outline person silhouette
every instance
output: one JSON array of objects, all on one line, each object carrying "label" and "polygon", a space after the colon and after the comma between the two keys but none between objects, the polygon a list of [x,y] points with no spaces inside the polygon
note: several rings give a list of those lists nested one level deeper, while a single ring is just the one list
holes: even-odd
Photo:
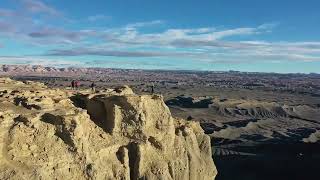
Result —
[{"label": "person silhouette", "polygon": [[94,91],[95,93],[95,88],[96,86],[94,82],[92,82],[90,86],[93,93]]},{"label": "person silhouette", "polygon": [[152,83],[151,88],[151,93],[154,94],[154,83]]},{"label": "person silhouette", "polygon": [[75,81],[73,79],[71,82],[71,86],[74,91],[75,88]]}]

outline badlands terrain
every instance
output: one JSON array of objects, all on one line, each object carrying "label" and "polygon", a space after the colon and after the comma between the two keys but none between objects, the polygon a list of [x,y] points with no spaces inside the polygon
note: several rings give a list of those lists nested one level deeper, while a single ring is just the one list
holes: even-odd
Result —
[{"label": "badlands terrain", "polygon": [[[320,74],[291,74],[228,72],[163,71],[123,70],[117,69],[81,68],[61,68],[34,66],[3,65],[0,69],[0,75],[25,82],[32,80],[46,85],[52,90],[58,88],[65,100],[60,103],[52,98],[41,100],[42,106],[38,102],[29,98],[38,95],[28,94],[28,101],[20,100],[15,102],[15,98],[23,96],[21,92],[9,93],[9,100],[4,100],[11,105],[0,106],[19,112],[1,123],[11,128],[17,133],[6,132],[11,144],[5,156],[9,165],[1,171],[3,175],[18,177],[25,174],[14,174],[9,162],[18,162],[17,167],[26,167],[19,162],[43,163],[47,160],[39,161],[27,154],[31,152],[32,146],[22,147],[23,143],[10,136],[18,133],[30,133],[35,137],[31,127],[34,123],[39,125],[34,132],[53,134],[48,143],[59,143],[58,148],[67,153],[63,153],[65,157],[58,159],[59,163],[72,162],[68,165],[78,172],[84,172],[89,163],[89,173],[84,173],[86,177],[106,177],[106,174],[128,174],[120,177],[146,177],[153,178],[158,173],[165,178],[181,179],[192,178],[198,172],[198,179],[213,179],[216,173],[209,150],[212,150],[212,157],[218,170],[217,179],[317,179],[320,159]],[[134,115],[142,108],[136,105],[138,101],[146,105],[146,113],[152,114],[151,107],[160,109],[158,115],[151,115],[152,122],[161,121],[161,124],[174,124],[171,128],[176,130],[161,130],[149,125],[156,130],[150,132],[139,130],[139,137],[135,137],[126,130],[115,130],[110,129],[110,124],[105,124],[99,117],[103,116],[98,107],[91,111],[86,102],[97,101],[109,102],[107,96],[113,93],[120,99],[110,101],[121,107],[129,105],[134,107]],[[137,149],[147,152],[146,158],[139,159],[139,163],[152,163],[149,157],[155,157],[159,163],[159,171],[148,170],[149,165],[143,165],[136,170],[132,171],[132,150],[136,153]],[[104,157],[110,162],[122,162],[122,168],[119,173],[94,171],[91,169],[99,169],[105,166],[119,167],[119,164],[113,166],[98,157],[97,152],[102,149],[106,149],[112,156]],[[183,177],[182,169],[177,168],[172,172],[169,159],[173,157],[182,160],[181,164],[188,164],[189,177]],[[81,96],[75,96],[69,85],[72,80],[79,80],[81,84],[79,92]],[[120,100],[127,93],[133,93],[126,87],[116,91],[110,90],[123,85],[128,85],[136,95],[131,99]],[[70,117],[77,116],[73,114],[81,114],[86,117],[78,119],[92,119],[92,121],[81,121],[79,126],[74,125]],[[186,149],[172,156],[165,147],[174,142],[175,149]],[[92,95],[88,86],[94,81],[96,83],[99,96]],[[63,109],[61,104],[69,104],[72,110],[53,113],[54,108]],[[191,137],[195,133],[196,140],[187,138],[184,134],[186,127],[192,130]],[[184,155],[194,151],[198,153],[194,156],[202,158],[193,161]],[[67,129],[69,134],[67,139],[59,138],[59,134]],[[30,111],[51,111],[49,116],[37,113],[23,112]],[[86,150],[82,150],[83,139],[79,137],[89,138]],[[111,150],[107,148],[113,141],[122,142]],[[18,153],[14,147],[21,147],[27,149]],[[57,175],[57,170],[51,170],[51,177]],[[75,132],[75,127],[89,127]],[[212,148],[206,147],[210,136]],[[155,88],[155,94],[150,94],[152,84]],[[202,134],[202,130],[194,121],[199,122],[206,136]],[[173,118],[169,118],[167,105],[170,110]],[[100,143],[100,133],[106,140]],[[53,168],[53,163],[49,163],[46,168]],[[41,168],[37,175],[47,171]],[[23,128],[30,125],[24,131],[15,128]],[[162,104],[162,100],[154,100],[163,98],[166,105]],[[167,118],[158,118],[159,113]],[[53,123],[52,119],[63,119]],[[130,112],[120,112],[120,114],[130,114]],[[40,94],[46,97],[55,95]],[[125,120],[125,126],[131,125]],[[121,129],[122,126],[111,126]],[[114,117],[106,117],[112,119],[117,122]],[[42,155],[49,152],[42,151]],[[162,156],[169,158],[162,160]],[[81,110],[89,112],[84,114]],[[125,161],[129,161],[127,167]],[[97,108],[98,114],[94,113]],[[10,122],[18,125],[13,126]],[[158,152],[156,157],[154,151]],[[59,139],[54,142],[54,138]],[[32,158],[26,160],[22,158]],[[4,112],[9,110],[0,110]]]},{"label": "badlands terrain", "polygon": [[214,179],[217,173],[212,157],[210,137],[204,133],[199,123],[172,117],[170,112],[161,95],[137,95],[127,86],[104,90],[96,94],[85,91],[72,91],[48,88],[43,84],[29,81],[21,82],[12,80],[8,78],[0,78],[0,132],[1,136],[0,145],[0,179],[117,179],[121,180],[130,179]]}]

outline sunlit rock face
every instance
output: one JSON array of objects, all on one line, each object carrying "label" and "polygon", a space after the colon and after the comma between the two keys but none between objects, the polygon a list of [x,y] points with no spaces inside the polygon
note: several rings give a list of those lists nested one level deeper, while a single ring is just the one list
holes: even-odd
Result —
[{"label": "sunlit rock face", "polygon": [[128,86],[106,90],[97,94],[82,91],[76,94],[69,90],[49,89],[41,83],[14,81],[10,79],[0,78],[0,179],[175,179],[179,180],[192,179],[214,179],[217,173],[215,166],[212,159],[210,139],[203,131],[198,123],[173,118],[168,108],[164,103],[162,97],[157,95],[135,95]]}]

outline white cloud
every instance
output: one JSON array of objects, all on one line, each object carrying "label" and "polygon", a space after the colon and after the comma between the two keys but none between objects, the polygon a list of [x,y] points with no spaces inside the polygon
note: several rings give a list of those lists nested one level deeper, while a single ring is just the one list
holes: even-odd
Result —
[{"label": "white cloud", "polygon": [[18,16],[18,14],[14,11],[6,9],[0,9],[0,18],[3,17],[1,18],[6,17],[11,17]]},{"label": "white cloud", "polygon": [[[267,23],[252,27],[217,28],[213,27],[185,28],[168,28],[164,30],[150,33],[145,33],[145,28],[160,26],[164,29],[165,21],[160,20],[132,23],[116,28],[76,29],[71,30],[66,28],[59,27],[46,24],[45,18],[41,21],[34,18],[34,14],[58,15],[62,13],[39,0],[19,0],[22,2],[26,12],[21,12],[8,9],[0,9],[0,37],[11,39],[17,43],[21,43],[29,45],[45,46],[49,50],[45,55],[58,56],[81,56],[86,55],[105,56],[128,57],[173,57],[177,59],[190,59],[209,62],[238,62],[277,61],[320,61],[320,42],[303,42],[265,41],[261,40],[265,33],[270,33],[279,25],[276,23]],[[93,22],[103,20],[107,20],[110,16],[100,15],[89,16],[85,21],[89,21]],[[251,39],[246,41],[232,40],[238,37]],[[20,61],[27,60],[20,58]]]},{"label": "white cloud", "polygon": [[136,28],[150,26],[165,24],[165,21],[161,20],[152,20],[154,21],[140,22],[129,24],[127,26],[128,29],[132,28]]},{"label": "white cloud", "polygon": [[104,21],[108,21],[112,19],[112,18],[113,17],[100,14],[96,14],[98,15],[95,15],[87,17],[87,19],[89,22]]},{"label": "white cloud", "polygon": [[9,23],[5,22],[4,22],[0,20],[0,33],[3,32],[12,32],[16,31],[16,30],[15,26]]},{"label": "white cloud", "polygon": [[81,66],[86,64],[83,62],[69,60],[56,59],[58,58],[52,59],[48,59],[47,57],[43,58],[39,57],[30,57],[22,56],[24,57],[14,56],[0,56],[0,64],[14,65],[23,64],[35,65],[52,66],[64,66],[62,67],[69,66]]},{"label": "white cloud", "polygon": [[39,0],[21,0],[22,3],[24,7],[28,12],[35,13],[41,13],[48,14],[56,16],[57,15],[61,15],[61,12],[60,12],[54,8]]},{"label": "white cloud", "polygon": [[170,43],[175,43],[176,41],[201,42],[209,42],[214,41],[228,37],[235,36],[241,36],[258,34],[263,33],[267,30],[271,32],[270,25],[262,25],[258,27],[252,28],[251,27],[245,28],[238,28],[222,30],[218,30],[212,27],[208,27],[189,29],[169,29],[163,32],[159,33],[154,33],[144,34],[139,32],[134,26],[129,25],[121,31],[121,30],[117,29],[115,34],[114,32],[109,40],[111,40],[131,44],[147,44],[151,43],[156,44],[165,44],[170,45]]}]

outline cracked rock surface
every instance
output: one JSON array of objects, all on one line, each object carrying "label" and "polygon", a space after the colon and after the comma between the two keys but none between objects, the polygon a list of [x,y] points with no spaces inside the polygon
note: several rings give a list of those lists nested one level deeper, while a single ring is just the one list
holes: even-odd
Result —
[{"label": "cracked rock surface", "polygon": [[115,89],[111,89],[95,94],[84,91],[74,92],[69,90],[55,89],[49,89],[41,83],[13,81],[7,78],[0,78],[0,179],[122,179],[175,179],[179,180],[192,179],[214,179],[217,173],[212,157],[210,137],[205,134],[198,123],[181,119],[174,119],[164,102],[162,96],[156,95],[135,95],[130,88],[126,86]]}]

